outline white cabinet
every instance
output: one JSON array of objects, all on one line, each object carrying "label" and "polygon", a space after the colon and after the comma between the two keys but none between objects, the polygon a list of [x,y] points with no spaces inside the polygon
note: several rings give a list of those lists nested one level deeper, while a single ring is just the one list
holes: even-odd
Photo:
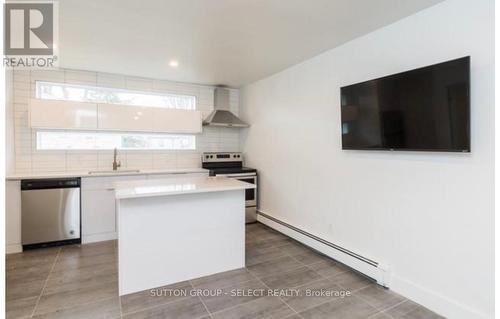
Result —
[{"label": "white cabinet", "polygon": [[82,242],[87,243],[115,239],[117,238],[116,227],[115,199],[113,187],[114,183],[119,181],[145,179],[146,175],[136,175],[134,176],[98,177],[94,177],[82,178],[81,190],[82,224]]},{"label": "white cabinet", "polygon": [[30,126],[36,128],[50,128],[65,129],[69,128],[78,129],[97,129],[97,104],[91,103],[70,102],[66,101],[49,100],[31,99],[30,104]]},{"label": "white cabinet", "polygon": [[81,181],[81,197],[82,219],[82,243],[88,243],[100,241],[117,239],[116,216],[115,208],[114,183],[121,181],[153,179],[158,179],[201,176],[207,176],[209,172],[205,173],[201,173],[153,174],[126,176],[96,177],[83,177]]},{"label": "white cabinet", "polygon": [[112,239],[116,238],[116,230],[115,203],[114,193],[113,190],[101,189],[94,190],[82,190],[82,234],[84,238],[84,242],[89,242],[89,236],[92,242],[93,241]]},{"label": "white cabinet", "polygon": [[134,131],[151,131],[153,122],[153,113],[152,108],[147,107],[111,104],[98,104],[98,129],[109,130]]},{"label": "white cabinet", "polygon": [[202,133],[202,113],[198,111],[193,111],[170,109],[153,108],[153,117],[152,130],[156,132],[181,133]]},{"label": "white cabinet", "polygon": [[5,236],[6,244],[6,254],[22,252],[21,237],[21,196],[20,181],[6,181],[5,212],[5,228],[6,232]]},{"label": "white cabinet", "polygon": [[35,99],[31,99],[30,106],[30,126],[34,128],[73,129],[112,130],[116,131],[172,133],[202,133],[202,111],[169,109],[154,107],[112,104],[97,104],[93,103]]}]

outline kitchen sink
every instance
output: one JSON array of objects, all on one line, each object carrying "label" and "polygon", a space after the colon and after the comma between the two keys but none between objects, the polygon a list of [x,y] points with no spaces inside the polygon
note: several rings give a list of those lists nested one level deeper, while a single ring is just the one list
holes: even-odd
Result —
[{"label": "kitchen sink", "polygon": [[101,170],[89,171],[88,173],[89,175],[96,174],[112,174],[129,173],[138,173],[141,171],[137,169],[128,169],[130,170],[124,169],[120,169],[122,170]]}]

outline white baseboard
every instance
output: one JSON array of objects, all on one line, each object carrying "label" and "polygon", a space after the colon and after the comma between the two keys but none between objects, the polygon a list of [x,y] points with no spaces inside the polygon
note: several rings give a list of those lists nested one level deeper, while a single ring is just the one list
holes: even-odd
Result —
[{"label": "white baseboard", "polygon": [[258,221],[306,245],[328,256],[377,281],[377,283],[388,288],[389,284],[390,274],[387,267],[375,261],[373,261],[328,242],[324,240],[312,238],[311,236],[292,225],[289,225],[278,220],[266,213],[259,211],[257,218]]},{"label": "white baseboard", "polygon": [[416,302],[433,311],[448,318],[459,319],[488,319],[493,317],[486,315],[428,289],[391,273],[383,269],[379,269],[353,258],[303,234],[265,217],[263,214],[270,216],[268,213],[259,211],[257,218],[258,221],[300,242],[315,249],[332,258],[339,261],[360,272],[374,279],[379,283],[389,288],[395,292],[403,296]]},{"label": "white baseboard", "polygon": [[110,232],[108,233],[104,233],[88,235],[84,235],[82,238],[82,244],[86,244],[91,243],[103,241],[113,240],[117,239],[117,233],[115,232]]},{"label": "white baseboard", "polygon": [[6,254],[10,254],[22,252],[22,245],[20,244],[7,244],[6,247]]}]

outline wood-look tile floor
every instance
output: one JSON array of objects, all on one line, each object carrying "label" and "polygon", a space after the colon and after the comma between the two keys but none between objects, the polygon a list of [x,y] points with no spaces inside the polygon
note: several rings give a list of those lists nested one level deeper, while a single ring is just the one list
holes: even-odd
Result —
[{"label": "wood-look tile floor", "polygon": [[[382,288],[366,278],[330,259],[261,224],[247,225],[246,252],[246,268],[235,270],[155,289],[119,297],[117,283],[117,256],[116,241],[103,242],[94,244],[36,250],[6,256],[6,317],[10,319],[17,318],[90,318],[94,319],[115,318],[158,318],[193,319],[282,318],[295,319],[324,318],[422,319],[442,318],[425,308],[390,291]],[[308,292],[319,295],[307,296]]]}]

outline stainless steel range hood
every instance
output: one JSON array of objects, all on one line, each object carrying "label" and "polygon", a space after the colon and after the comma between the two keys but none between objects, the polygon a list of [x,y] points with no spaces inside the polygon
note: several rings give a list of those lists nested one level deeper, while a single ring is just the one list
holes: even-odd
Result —
[{"label": "stainless steel range hood", "polygon": [[249,125],[241,120],[235,115],[230,111],[230,106],[229,102],[230,96],[230,90],[220,87],[216,87],[214,93],[214,111],[203,121],[203,125],[207,126],[228,127],[234,127],[238,128],[249,127]]}]

